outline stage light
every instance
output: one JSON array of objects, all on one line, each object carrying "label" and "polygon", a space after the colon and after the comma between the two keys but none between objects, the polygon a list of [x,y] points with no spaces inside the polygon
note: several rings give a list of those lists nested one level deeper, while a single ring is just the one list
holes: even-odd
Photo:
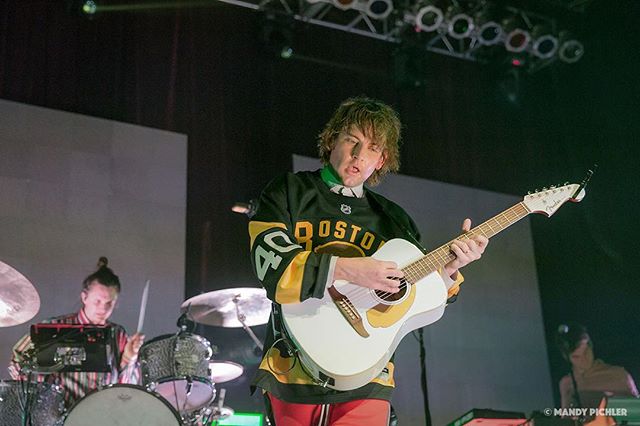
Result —
[{"label": "stage light", "polygon": [[417,14],[415,18],[415,23],[416,27],[421,31],[430,32],[436,31],[442,24],[444,20],[444,16],[442,10],[430,3],[424,5],[419,9]]},{"label": "stage light", "polygon": [[568,32],[564,32],[560,34],[558,55],[561,60],[566,63],[575,63],[583,56],[584,52],[584,47],[581,42],[572,37]]},{"label": "stage light", "polygon": [[538,25],[533,28],[531,35],[533,39],[532,50],[534,55],[542,59],[547,59],[551,58],[556,54],[559,45],[558,38],[552,35],[550,30],[541,25]]},{"label": "stage light", "polygon": [[356,0],[332,0],[332,4],[336,7],[342,10],[345,10],[352,9],[356,3]]},{"label": "stage light", "polygon": [[232,205],[231,209],[234,213],[244,214],[251,218],[255,214],[257,209],[257,205],[256,201],[252,199],[248,203],[240,202],[236,202]]},{"label": "stage light", "polygon": [[82,11],[86,14],[91,15],[95,14],[97,10],[97,6],[95,2],[91,0],[85,1],[82,7]]},{"label": "stage light", "polygon": [[288,59],[292,57],[294,52],[292,47],[288,46],[283,46],[280,52],[280,57],[284,59]]},{"label": "stage light", "polygon": [[507,51],[516,53],[524,51],[528,46],[531,39],[530,33],[521,27],[525,25],[520,26],[519,20],[516,16],[512,16],[504,21],[502,25],[503,29],[506,34],[505,41],[505,48]]},{"label": "stage light", "polygon": [[492,17],[492,13],[487,10],[483,10],[474,17],[475,25],[477,29],[476,32],[476,37],[479,43],[486,46],[493,45],[499,43],[503,34],[502,26]]},{"label": "stage light", "polygon": [[468,37],[474,29],[474,24],[473,19],[458,6],[453,5],[448,8],[446,15],[448,22],[448,34],[455,39],[462,39]]},{"label": "stage light", "polygon": [[381,20],[387,18],[393,9],[393,4],[391,0],[369,0],[366,5],[365,9],[365,13],[371,18]]}]

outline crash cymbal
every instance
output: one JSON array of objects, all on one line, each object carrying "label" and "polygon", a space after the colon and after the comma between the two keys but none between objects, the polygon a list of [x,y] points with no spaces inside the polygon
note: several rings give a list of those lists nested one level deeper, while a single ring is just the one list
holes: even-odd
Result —
[{"label": "crash cymbal", "polygon": [[195,296],[185,301],[181,306],[182,312],[186,312],[189,319],[198,323],[209,325],[225,327],[243,327],[242,320],[246,326],[252,326],[266,324],[269,318],[271,307],[271,302],[266,296],[266,290],[258,288],[231,288],[209,292]]},{"label": "crash cymbal", "polygon": [[19,272],[8,265],[0,261],[0,327],[6,327],[21,324],[30,320],[36,315],[40,307],[40,298],[34,286]]},{"label": "crash cymbal", "polygon": [[209,361],[209,369],[211,373],[211,380],[215,383],[222,383],[230,381],[240,377],[243,373],[244,368],[239,364],[229,361]]}]

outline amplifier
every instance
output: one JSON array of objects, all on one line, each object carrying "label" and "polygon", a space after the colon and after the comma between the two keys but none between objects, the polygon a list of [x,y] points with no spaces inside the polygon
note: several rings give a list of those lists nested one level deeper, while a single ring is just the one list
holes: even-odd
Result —
[{"label": "amplifier", "polygon": [[488,409],[472,409],[459,418],[448,424],[447,426],[519,426],[526,422],[526,417],[524,413],[503,411]]}]

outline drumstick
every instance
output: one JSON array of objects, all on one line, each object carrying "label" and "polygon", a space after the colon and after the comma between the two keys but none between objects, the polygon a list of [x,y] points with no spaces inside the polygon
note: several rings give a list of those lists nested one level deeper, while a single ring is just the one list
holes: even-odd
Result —
[{"label": "drumstick", "polygon": [[143,328],[145,316],[149,290],[150,280],[147,280],[143,291],[141,302],[138,322],[137,329],[137,333],[141,333]]}]

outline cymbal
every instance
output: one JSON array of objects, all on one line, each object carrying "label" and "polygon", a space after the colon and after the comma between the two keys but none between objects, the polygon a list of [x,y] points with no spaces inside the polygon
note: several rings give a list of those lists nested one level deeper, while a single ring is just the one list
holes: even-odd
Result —
[{"label": "cymbal", "polygon": [[266,324],[269,318],[271,309],[271,302],[266,296],[266,290],[259,288],[229,288],[210,292],[195,296],[185,301],[181,306],[182,312],[186,312],[189,319],[198,323],[209,325],[225,327],[243,327],[242,318],[246,326],[252,326]]},{"label": "cymbal", "polygon": [[7,327],[21,324],[30,320],[38,313],[40,306],[40,298],[35,288],[22,274],[5,263],[0,261],[0,327]]},{"label": "cymbal", "polygon": [[209,369],[211,373],[211,380],[215,383],[222,383],[230,381],[240,377],[243,373],[244,368],[239,364],[229,361],[209,361]]}]

